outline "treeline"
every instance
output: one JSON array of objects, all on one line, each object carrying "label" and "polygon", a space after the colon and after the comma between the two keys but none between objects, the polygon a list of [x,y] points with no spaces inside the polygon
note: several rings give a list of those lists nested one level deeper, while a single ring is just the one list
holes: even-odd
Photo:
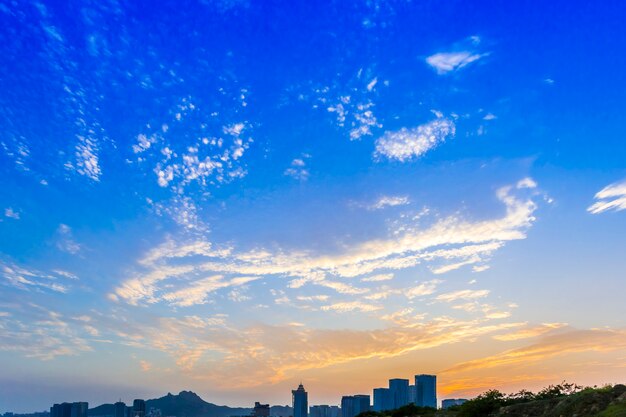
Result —
[{"label": "treeline", "polygon": [[502,407],[542,400],[547,400],[559,398],[567,396],[586,390],[597,389],[597,387],[584,387],[563,381],[561,384],[551,385],[543,389],[536,393],[526,390],[520,390],[519,392],[511,394],[505,394],[497,390],[490,390],[459,406],[451,407],[449,410],[457,411],[457,417],[484,417],[492,414],[498,411]]},{"label": "treeline", "polygon": [[485,417],[496,415],[501,408],[540,401],[560,399],[580,394],[608,391],[612,390],[613,386],[599,387],[584,387],[564,381],[560,384],[549,386],[535,393],[527,390],[522,390],[516,393],[506,394],[496,390],[489,390],[461,405],[453,406],[445,410],[438,410],[428,407],[421,407],[411,404],[397,409],[378,412],[372,411],[361,413],[358,417],[428,417],[432,416],[441,417]]}]

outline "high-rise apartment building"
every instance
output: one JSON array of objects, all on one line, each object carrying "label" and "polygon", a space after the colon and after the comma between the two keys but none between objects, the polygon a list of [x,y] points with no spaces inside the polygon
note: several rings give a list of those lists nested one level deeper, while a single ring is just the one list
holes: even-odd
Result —
[{"label": "high-rise apartment building", "polygon": [[340,417],[340,409],[338,406],[322,405],[317,405],[309,407],[309,417]]},{"label": "high-rise apartment building", "polygon": [[392,402],[392,409],[396,409],[406,405],[409,403],[409,379],[404,379],[397,378],[389,380],[389,392],[390,398]]},{"label": "high-rise apartment building", "polygon": [[370,410],[370,395],[354,395],[352,396],[343,396],[341,402],[341,411],[342,417],[354,417],[363,412]]},{"label": "high-rise apartment building", "polygon": [[144,400],[142,399],[135,399],[133,402],[132,417],[145,417],[146,413],[146,405]]},{"label": "high-rise apartment building", "polygon": [[393,403],[391,400],[390,390],[387,388],[375,388],[373,391],[373,411],[382,411],[389,410],[393,409]]},{"label": "high-rise apartment building", "polygon": [[293,417],[308,417],[308,395],[301,383],[296,390],[292,390]]},{"label": "high-rise apartment building", "polygon": [[88,403],[86,402],[74,402],[76,403],[72,403],[71,408],[71,414],[70,412],[71,417],[87,417],[88,407]]},{"label": "high-rise apartment building", "polygon": [[88,402],[76,402],[74,403],[68,403],[54,404],[50,409],[50,417],[87,417],[88,406]]},{"label": "high-rise apartment building", "polygon": [[409,385],[409,403],[411,403],[415,404],[416,402],[416,386],[414,385]]},{"label": "high-rise apartment building", "polygon": [[126,412],[126,407],[125,403],[120,400],[114,404],[114,416],[112,417],[127,417]]},{"label": "high-rise apartment building", "polygon": [[426,407],[430,407],[437,408],[436,383],[436,375],[429,375],[421,374],[419,375],[415,375],[416,397],[416,405]]}]

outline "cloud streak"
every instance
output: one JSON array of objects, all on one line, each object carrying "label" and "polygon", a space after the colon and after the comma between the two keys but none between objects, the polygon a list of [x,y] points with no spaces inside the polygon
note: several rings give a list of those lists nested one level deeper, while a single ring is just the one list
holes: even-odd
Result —
[{"label": "cloud streak", "polygon": [[593,214],[597,214],[609,211],[619,211],[626,210],[626,180],[611,184],[599,191],[594,197],[597,201],[587,208],[587,211]]}]

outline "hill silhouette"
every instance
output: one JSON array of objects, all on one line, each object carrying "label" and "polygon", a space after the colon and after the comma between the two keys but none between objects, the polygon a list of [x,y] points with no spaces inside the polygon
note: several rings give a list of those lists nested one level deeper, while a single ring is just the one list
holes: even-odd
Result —
[{"label": "hill silhouette", "polygon": [[[195,393],[190,391],[181,391],[177,396],[169,393],[165,396],[155,399],[150,399],[146,401],[146,408],[148,412],[151,408],[160,409],[162,416],[191,417],[217,417],[246,416],[251,414],[253,408],[237,407],[231,407],[210,403],[205,401]],[[114,415],[114,404],[104,404],[88,410],[89,417],[105,417]],[[271,411],[273,416],[288,416],[292,414],[291,407],[281,406],[273,406]]]}]

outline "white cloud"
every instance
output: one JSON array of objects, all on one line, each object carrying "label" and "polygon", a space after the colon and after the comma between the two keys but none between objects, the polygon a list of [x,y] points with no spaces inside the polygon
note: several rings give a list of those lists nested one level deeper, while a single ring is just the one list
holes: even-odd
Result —
[{"label": "white cloud", "polygon": [[66,285],[56,282],[58,277],[35,270],[22,267],[14,264],[6,263],[0,263],[0,275],[5,279],[4,283],[18,289],[28,291],[32,289],[37,290],[48,290],[60,293],[64,293],[68,292],[68,288]]},{"label": "white cloud", "polygon": [[376,140],[376,145],[375,156],[383,156],[403,162],[422,155],[431,150],[444,141],[449,136],[454,136],[455,132],[455,126],[453,122],[447,119],[437,119],[412,129],[403,128],[397,131],[390,132],[386,132],[383,136]]},{"label": "white cloud", "polygon": [[367,89],[368,91],[372,91],[377,83],[379,79],[375,78],[369,83],[368,82]]},{"label": "white cloud", "polygon": [[497,118],[494,114],[490,113],[488,113],[483,117],[483,121],[484,120],[488,121],[497,119]]},{"label": "white cloud", "polygon": [[330,310],[340,312],[351,312],[355,311],[364,312],[370,312],[380,310],[382,309],[382,306],[364,303],[357,301],[350,302],[342,302],[329,305],[322,306],[321,309],[325,311],[329,311]]},{"label": "white cloud", "polygon": [[586,209],[587,211],[593,214],[597,214],[609,211],[620,211],[626,209],[626,180],[620,182],[611,184],[602,189],[594,197],[597,201]]},{"label": "white cloud", "polygon": [[394,278],[394,274],[392,273],[388,273],[390,274],[380,274],[366,277],[361,279],[362,282],[376,282],[392,280]]},{"label": "white cloud", "polygon": [[426,62],[437,71],[438,74],[443,74],[460,69],[474,62],[487,55],[488,54],[479,54],[468,51],[459,51],[461,52],[436,53],[426,58]]},{"label": "white cloud", "polygon": [[406,205],[410,203],[408,196],[381,196],[377,201],[367,207],[370,210],[377,210],[382,209],[386,207],[391,207],[403,205]]},{"label": "white cloud", "polygon": [[291,163],[289,168],[284,171],[284,175],[289,176],[300,181],[304,181],[308,179],[310,174],[309,170],[306,167],[306,163],[304,158],[295,158]]},{"label": "white cloud", "polygon": [[162,299],[175,306],[186,307],[199,304],[204,304],[208,302],[208,295],[213,292],[219,289],[224,288],[243,285],[254,280],[258,279],[258,277],[239,277],[228,280],[224,280],[222,275],[215,275],[197,281],[191,285],[175,291],[163,294]]},{"label": "white cloud", "polygon": [[[207,287],[211,289],[216,284],[205,281],[198,289],[193,286],[209,274],[224,276],[241,275],[259,277],[274,276],[288,278],[286,286],[294,290],[308,284],[332,289],[339,294],[354,295],[372,294],[369,288],[359,286],[364,281],[343,279],[354,277],[366,279],[376,272],[411,268],[421,263],[434,264],[445,262],[483,265],[490,257],[508,241],[526,238],[526,231],[535,220],[533,214],[537,206],[531,198],[518,198],[515,193],[527,193],[516,187],[504,187],[497,191],[497,197],[505,206],[505,215],[489,220],[469,221],[458,216],[438,217],[432,225],[423,228],[420,223],[404,225],[400,231],[390,230],[386,238],[372,239],[348,246],[335,253],[318,254],[308,251],[269,250],[260,248],[243,252],[239,252],[230,247],[220,247],[201,239],[180,243],[169,240],[147,253],[139,262],[140,271],[119,285],[114,293],[121,299],[133,304],[163,301],[165,293],[174,303],[180,303],[183,298],[199,293],[199,300],[204,301]],[[417,296],[433,290],[431,282],[411,292]],[[171,294],[190,288],[191,293]]]},{"label": "white cloud", "polygon": [[406,289],[404,292],[407,298],[412,299],[418,297],[429,295],[433,294],[436,290],[437,285],[443,281],[434,279],[430,281],[424,282],[414,287]]},{"label": "white cloud", "polygon": [[520,189],[526,188],[533,189],[537,187],[537,183],[531,178],[530,177],[526,177],[519,181],[518,182],[516,186],[519,190]]},{"label": "white cloud", "polygon": [[370,101],[367,102],[358,104],[355,110],[353,110],[354,120],[352,123],[352,128],[349,134],[350,140],[357,140],[364,136],[372,136],[372,128],[377,127],[383,127],[378,122],[373,112],[372,107],[375,105]]},{"label": "white cloud", "polygon": [[5,217],[11,218],[17,220],[21,219],[20,218],[20,213],[14,210],[10,207],[9,208],[5,208]]},{"label": "white cloud", "polygon": [[91,138],[82,136],[78,136],[79,143],[76,146],[75,157],[76,155],[76,171],[80,174],[88,177],[95,181],[99,181],[102,172],[99,165],[98,148],[96,141]]},{"label": "white cloud", "polygon": [[490,292],[489,290],[461,290],[442,294],[436,297],[436,301],[450,302],[454,302],[460,300],[469,300],[486,297]]},{"label": "white cloud", "polygon": [[75,241],[73,235],[71,228],[65,224],[60,224],[56,231],[58,236],[56,245],[59,250],[72,254],[75,254],[81,251],[82,246]]}]

